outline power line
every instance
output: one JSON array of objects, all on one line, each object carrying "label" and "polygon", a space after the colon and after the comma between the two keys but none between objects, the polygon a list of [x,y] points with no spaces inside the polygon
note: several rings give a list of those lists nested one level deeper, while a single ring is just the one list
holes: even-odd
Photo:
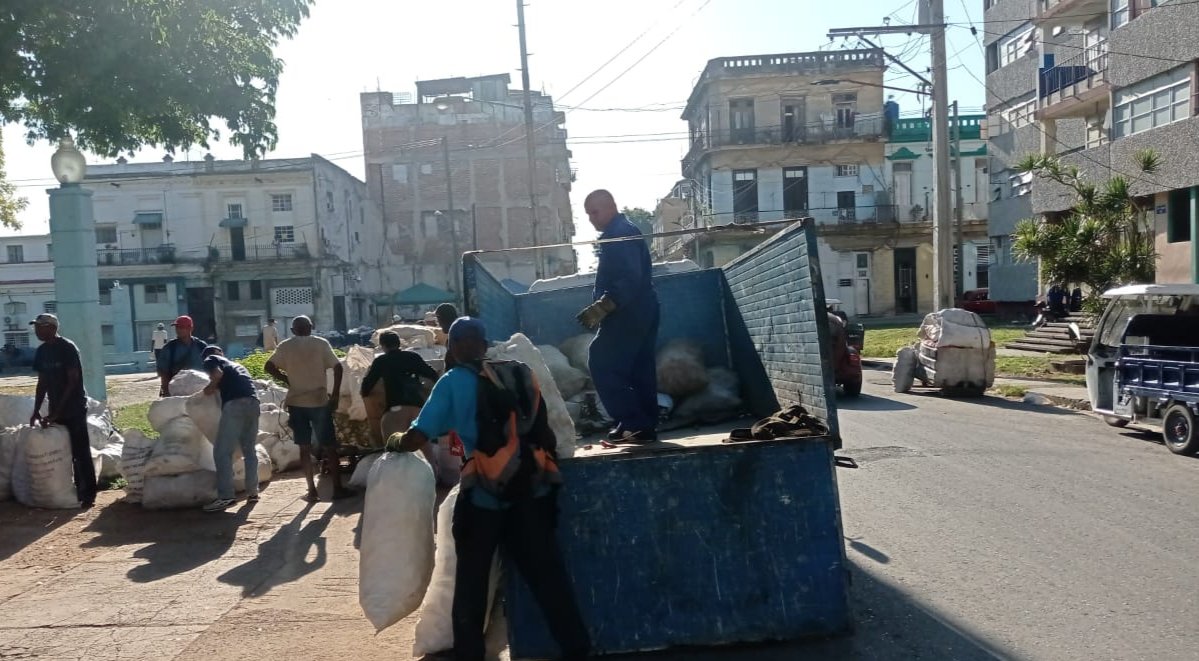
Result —
[{"label": "power line", "polygon": [[[1183,6],[1199,4],[1199,0],[1174,0],[1163,3],[1151,8],[1149,11],[1153,11]],[[1063,14],[1054,16],[1052,20],[1056,21],[1066,18],[1094,18],[1098,16],[1102,13],[1111,13],[1104,10],[1104,12],[1090,12],[1074,14]],[[1011,19],[997,19],[987,20],[984,22],[988,24],[997,23],[1015,23],[1019,24],[1031,22],[1036,16],[1027,18]],[[966,23],[956,22],[946,22],[947,26],[961,27],[967,25]]]},{"label": "power line", "polygon": [[[1127,57],[1169,62],[1180,64],[1194,64],[1194,60],[1183,60],[1152,55],[1123,52],[1106,49],[1103,52],[1109,55],[1115,55]],[[1026,40],[1032,43],[1043,45],[1047,44],[1056,48],[1065,48],[1082,51],[1089,50],[1094,50],[1098,51],[1099,47],[1095,45],[1087,46],[1079,46],[1034,38]],[[983,33],[991,36],[1007,36],[1011,33],[997,33],[984,30]]]}]

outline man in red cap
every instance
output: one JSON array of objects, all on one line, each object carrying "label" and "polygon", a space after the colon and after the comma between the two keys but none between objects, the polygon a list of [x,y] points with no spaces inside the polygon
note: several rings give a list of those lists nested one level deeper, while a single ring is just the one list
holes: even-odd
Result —
[{"label": "man in red cap", "polygon": [[159,352],[157,359],[157,372],[161,380],[160,397],[170,396],[169,385],[172,378],[182,370],[203,370],[203,351],[208,345],[203,341],[192,336],[194,322],[190,316],[184,315],[178,317],[172,324],[176,332],[176,338],[167,342]]}]

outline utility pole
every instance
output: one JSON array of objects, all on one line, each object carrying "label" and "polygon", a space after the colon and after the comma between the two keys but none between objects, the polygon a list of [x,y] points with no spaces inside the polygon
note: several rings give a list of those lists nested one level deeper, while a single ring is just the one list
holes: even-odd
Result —
[{"label": "utility pole", "polygon": [[456,217],[452,187],[452,176],[448,136],[442,136],[441,141],[445,179],[447,203],[447,214],[449,219],[453,254],[452,267],[454,275],[456,304],[462,309],[463,296],[461,279],[462,275],[461,253],[459,248],[458,241]]},{"label": "utility pole", "polygon": [[961,126],[959,114],[959,103],[955,100],[952,105],[954,131],[953,135],[954,147],[954,160],[953,158],[955,205],[955,226],[956,250],[958,265],[955,277],[955,302],[960,299],[964,292],[964,278],[965,258],[963,242],[963,192],[962,188],[963,180],[961,150]]},{"label": "utility pole", "polygon": [[[531,94],[523,0],[516,0],[520,51],[527,160],[528,188],[532,228],[533,246],[539,245],[539,231],[538,210],[536,196],[536,154],[533,111]],[[541,251],[535,250],[534,255],[535,276],[539,279],[543,277],[542,258]]]},{"label": "utility pole", "polygon": [[827,33],[830,38],[854,36],[874,48],[879,48],[866,35],[923,33],[931,36],[932,81],[926,78],[883,50],[884,56],[913,75],[930,89],[933,99],[933,112],[932,116],[934,163],[933,245],[934,255],[933,282],[933,302],[936,310],[951,306],[953,283],[952,275],[951,192],[948,185],[949,157],[947,82],[944,11],[943,0],[919,0],[922,6],[920,17],[928,16],[928,20],[916,25],[900,26],[875,26],[832,29]]}]

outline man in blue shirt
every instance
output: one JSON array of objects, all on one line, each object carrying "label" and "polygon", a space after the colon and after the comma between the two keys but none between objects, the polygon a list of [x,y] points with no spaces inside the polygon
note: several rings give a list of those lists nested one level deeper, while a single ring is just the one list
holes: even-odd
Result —
[{"label": "man in blue shirt", "polygon": [[600,329],[589,348],[589,366],[593,382],[603,405],[617,424],[608,436],[613,442],[635,444],[657,441],[656,424],[658,415],[655,355],[659,322],[659,303],[652,281],[652,264],[648,249],[638,228],[619,211],[613,197],[607,190],[597,190],[586,196],[585,210],[592,224],[600,234],[600,240],[635,237],[599,244],[599,257],[592,303],[576,317],[585,328]]},{"label": "man in blue shirt", "polygon": [[[497,548],[502,545],[510,562],[526,581],[567,661],[586,659],[591,646],[554,533],[556,526],[556,492],[546,481],[529,478],[530,489],[519,494],[497,493],[489,477],[488,465],[504,462],[505,453],[487,446],[510,430],[479,426],[490,417],[485,412],[498,413],[490,398],[480,401],[483,379],[494,378],[497,371],[520,372],[530,388],[505,390],[515,402],[530,393],[520,410],[532,414],[531,426],[514,455],[531,454],[538,465],[523,474],[541,474],[549,467],[556,476],[556,465],[552,460],[555,440],[546,420],[545,408],[530,369],[520,363],[501,365],[483,361],[487,348],[484,326],[480,320],[464,316],[451,324],[447,345],[457,364],[440,378],[410,430],[388,438],[388,447],[408,451],[418,450],[430,441],[447,434],[462,444],[467,461],[453,517],[453,534],[457,559],[452,616],[455,660],[480,661],[484,660],[484,629],[491,564]],[[510,453],[516,439],[509,437]],[[523,462],[518,474],[527,467]]]},{"label": "man in blue shirt", "polygon": [[235,445],[240,446],[244,459],[247,502],[257,502],[259,498],[257,474],[258,464],[255,450],[260,406],[251,376],[246,368],[225,358],[219,346],[208,346],[204,352],[203,368],[210,380],[204,391],[205,396],[219,392],[221,401],[221,414],[216,439],[213,446],[213,455],[217,478],[217,498],[202,508],[207,512],[222,511],[236,503],[233,480],[233,453]]},{"label": "man in blue shirt", "polygon": [[184,370],[202,370],[203,352],[207,347],[207,343],[193,336],[194,322],[190,316],[181,315],[172,324],[176,332],[176,338],[167,342],[159,352],[156,359],[156,369],[161,381],[160,397],[170,396],[169,384],[175,375]]}]

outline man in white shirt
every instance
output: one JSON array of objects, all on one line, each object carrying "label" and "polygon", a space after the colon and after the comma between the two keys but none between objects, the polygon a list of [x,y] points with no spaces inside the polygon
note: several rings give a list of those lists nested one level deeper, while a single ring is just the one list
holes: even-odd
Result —
[{"label": "man in white shirt", "polygon": [[152,332],[151,349],[154,358],[156,362],[160,352],[167,342],[167,335],[164,323],[158,323],[156,330]]},{"label": "man in white shirt", "polygon": [[262,337],[263,347],[265,351],[270,352],[274,351],[279,344],[279,339],[278,330],[276,326],[276,319],[270,318],[262,330]]}]

